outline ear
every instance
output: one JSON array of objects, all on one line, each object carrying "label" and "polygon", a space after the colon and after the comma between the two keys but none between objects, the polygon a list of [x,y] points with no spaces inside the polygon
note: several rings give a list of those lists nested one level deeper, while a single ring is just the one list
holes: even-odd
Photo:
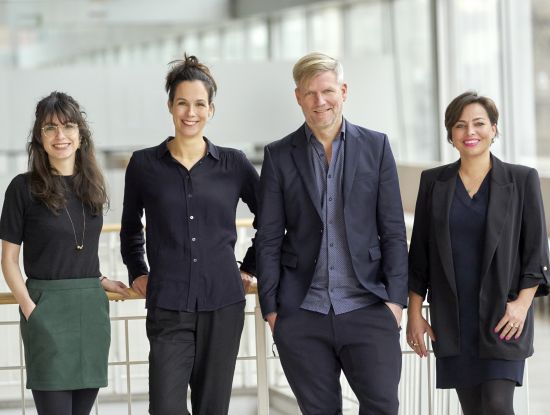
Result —
[{"label": "ear", "polygon": [[299,87],[296,87],[295,90],[294,89],[296,99],[299,106],[301,106],[301,95],[299,89]]},{"label": "ear", "polygon": [[170,100],[167,101],[167,106],[170,113],[171,115],[172,113],[172,102],[171,104]]},{"label": "ear", "polygon": [[348,84],[344,83],[340,86],[343,98],[343,101],[346,101],[347,97],[347,85]]},{"label": "ear", "polygon": [[215,112],[215,107],[213,101],[209,106],[209,114],[208,118],[211,119],[213,116]]}]

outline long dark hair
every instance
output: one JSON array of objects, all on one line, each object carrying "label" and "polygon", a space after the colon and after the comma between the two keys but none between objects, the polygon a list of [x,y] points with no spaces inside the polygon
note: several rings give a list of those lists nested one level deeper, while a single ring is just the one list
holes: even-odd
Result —
[{"label": "long dark hair", "polygon": [[80,146],[76,153],[73,186],[73,191],[80,200],[89,207],[93,215],[101,214],[109,203],[104,179],[96,160],[94,147],[85,112],[81,110],[79,104],[70,96],[62,92],[55,91],[39,101],[36,108],[34,124],[27,144],[28,158],[28,167],[30,175],[30,186],[32,195],[42,202],[53,212],[57,214],[67,205],[65,183],[59,176],[59,172],[50,164],[48,156],[42,144],[42,127],[49,122],[56,116],[61,124],[70,122],[78,125],[80,137]]}]

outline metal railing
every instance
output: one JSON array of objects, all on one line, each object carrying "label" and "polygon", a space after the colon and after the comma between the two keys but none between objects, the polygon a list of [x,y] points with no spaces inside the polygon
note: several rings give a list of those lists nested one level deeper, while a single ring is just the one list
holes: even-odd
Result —
[{"label": "metal railing", "polygon": [[[125,300],[118,294],[108,293],[111,303],[112,345],[109,359],[110,385],[106,390],[101,389],[95,411],[97,415],[103,403],[110,401],[126,402],[128,415],[136,413],[133,408],[136,398],[147,399],[146,388],[148,361],[144,356],[148,346],[145,335],[135,334],[146,324],[134,325],[134,321],[146,320],[143,301],[132,289],[130,298]],[[285,396],[292,407],[292,413],[299,413],[291,392],[277,358],[271,351],[273,342],[270,332],[262,316],[254,285],[247,295],[246,317],[238,360],[243,367],[238,366],[235,374],[234,391],[241,389],[251,393],[257,398],[257,415],[269,415],[270,393]],[[402,374],[399,391],[400,415],[461,415],[461,410],[454,391],[435,389],[435,361],[431,348],[427,358],[421,359],[407,346],[403,329],[400,340],[403,357]],[[103,272],[114,279],[126,280],[126,271],[119,258],[118,225],[109,225],[104,227],[100,244],[100,256]],[[12,394],[11,402],[19,402],[22,415],[27,414],[27,405],[32,402],[29,392],[25,390],[25,372],[23,346],[20,334],[18,333],[17,350],[11,350],[12,360],[18,360],[17,364],[0,365],[0,383],[5,382],[1,377],[2,372],[18,372],[9,382],[12,387],[17,384],[18,392]],[[0,313],[0,339],[11,325],[19,333],[18,313],[14,297],[8,293],[0,293],[0,305],[13,305],[13,318],[3,320]],[[247,246],[251,232],[251,220],[239,220],[237,224],[238,232],[237,257],[242,257]],[[344,400],[344,414],[358,414],[358,402],[344,376],[342,376],[342,392]],[[527,415],[527,373],[524,388],[518,389],[516,411],[518,415]],[[248,362],[254,362],[252,369],[245,368]],[[425,318],[429,318],[428,308],[424,307]],[[135,309],[126,310],[133,303]],[[521,389],[525,390],[524,397],[518,396],[522,394]],[[406,314],[402,325],[406,326]]]}]

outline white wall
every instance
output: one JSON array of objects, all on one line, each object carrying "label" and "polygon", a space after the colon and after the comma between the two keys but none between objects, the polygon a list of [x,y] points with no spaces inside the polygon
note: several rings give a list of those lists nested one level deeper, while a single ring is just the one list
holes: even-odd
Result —
[{"label": "white wall", "polygon": [[[137,67],[87,67],[14,71],[0,72],[0,120],[4,133],[0,138],[0,150],[23,150],[33,119],[36,102],[54,89],[69,93],[86,109],[98,149],[132,148],[155,145],[174,131],[166,105],[167,96],[163,88],[166,65],[144,66]],[[216,143],[246,148],[252,143],[264,143],[280,138],[297,128],[304,121],[301,112],[295,101],[291,73],[293,62],[273,63],[236,63],[218,62],[211,67],[219,89],[216,101],[216,114],[207,126],[206,135]],[[349,89],[349,98],[344,110],[345,115],[353,122],[390,133],[390,138],[398,133],[395,109],[395,94],[393,90],[392,59],[381,57],[375,61],[356,60],[343,62]]]}]

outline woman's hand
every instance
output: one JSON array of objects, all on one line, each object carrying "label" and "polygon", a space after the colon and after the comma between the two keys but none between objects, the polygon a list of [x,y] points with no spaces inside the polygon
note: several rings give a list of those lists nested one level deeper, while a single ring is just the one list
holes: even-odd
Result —
[{"label": "woman's hand", "polygon": [[143,297],[146,297],[147,286],[148,280],[148,275],[143,275],[134,279],[132,283],[132,287],[137,293]]},{"label": "woman's hand", "polygon": [[124,282],[111,280],[106,277],[101,279],[101,284],[102,286],[105,291],[121,294],[124,298],[128,298],[129,296],[128,287],[123,283]]},{"label": "woman's hand", "polygon": [[30,301],[23,305],[25,306],[21,305],[21,310],[26,320],[28,321],[29,318],[32,313],[36,307],[36,305],[34,302]]},{"label": "woman's hand", "polygon": [[536,287],[526,288],[521,290],[516,300],[507,303],[505,313],[494,329],[494,333],[499,333],[499,339],[509,341],[513,336],[516,340],[520,337],[523,330],[526,317],[537,289],[537,285]]},{"label": "woman's hand", "polygon": [[407,327],[406,331],[407,335],[407,341],[410,347],[421,357],[427,357],[428,354],[426,345],[424,340],[426,332],[432,341],[436,341],[434,333],[430,325],[420,312],[418,313],[413,313],[408,315]]},{"label": "woman's hand", "polygon": [[241,270],[240,273],[243,286],[245,294],[247,294],[250,288],[254,283],[255,282],[255,278],[250,274],[246,272]]}]

